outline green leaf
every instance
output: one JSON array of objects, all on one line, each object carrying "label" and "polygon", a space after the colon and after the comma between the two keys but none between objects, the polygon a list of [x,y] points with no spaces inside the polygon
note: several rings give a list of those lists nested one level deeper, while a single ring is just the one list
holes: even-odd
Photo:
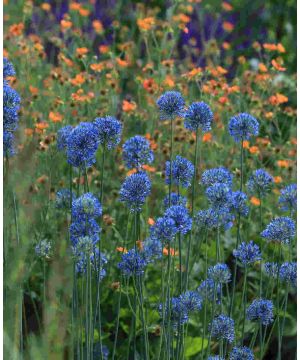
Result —
[{"label": "green leaf", "polygon": [[205,349],[206,349],[208,345],[208,341],[205,337],[204,339],[201,337],[189,337],[189,336],[185,338],[185,357],[190,357],[197,354],[198,353],[202,350],[202,345],[204,350]]}]

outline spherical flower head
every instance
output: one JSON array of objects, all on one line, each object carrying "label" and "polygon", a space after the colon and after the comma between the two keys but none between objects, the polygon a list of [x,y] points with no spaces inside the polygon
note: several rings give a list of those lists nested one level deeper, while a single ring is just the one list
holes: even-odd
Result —
[{"label": "spherical flower head", "polygon": [[142,254],[147,262],[148,263],[154,262],[156,260],[161,258],[162,256],[162,252],[163,246],[162,248],[162,243],[159,239],[151,237],[147,238],[143,244]]},{"label": "spherical flower head", "polygon": [[118,264],[118,268],[122,271],[123,275],[128,276],[138,275],[142,275],[147,264],[147,262],[143,256],[136,250],[135,249],[131,249],[127,253],[123,253],[121,262]]},{"label": "spherical flower head", "polygon": [[112,116],[105,116],[107,117],[100,118],[96,118],[94,122],[94,123],[98,130],[100,143],[104,146],[109,150],[116,147],[119,143],[121,139],[122,127],[123,129],[122,123],[114,117]]},{"label": "spherical flower head", "polygon": [[5,131],[3,131],[3,155],[6,157],[10,157],[15,155],[16,153],[14,145],[14,136],[11,132]]},{"label": "spherical flower head", "polygon": [[230,355],[229,360],[255,360],[254,355],[251,349],[247,347],[243,346],[244,347],[234,347],[231,352]]},{"label": "spherical flower head", "polygon": [[71,125],[68,125],[58,130],[57,135],[57,149],[60,151],[65,151],[67,147],[67,140],[73,128]]},{"label": "spherical flower head", "polygon": [[10,108],[15,108],[19,109],[21,99],[17,91],[9,86],[10,85],[6,84],[3,87],[3,107]]},{"label": "spherical flower head", "polygon": [[184,125],[186,129],[196,132],[198,130],[196,129],[201,129],[204,133],[210,131],[211,129],[211,124],[213,120],[213,113],[208,105],[204,102],[195,102],[191,104],[187,110],[184,115]]},{"label": "spherical flower head", "polygon": [[217,284],[223,284],[227,283],[231,281],[231,273],[229,268],[226,264],[220,263],[219,263],[214,266],[208,268],[208,278],[212,279]]},{"label": "spherical flower head", "polygon": [[233,225],[234,215],[231,213],[229,208],[225,207],[222,207],[224,208],[218,209],[210,208],[206,210],[201,210],[196,214],[195,218],[195,222],[198,230],[202,230],[204,229],[211,230],[215,228],[222,227],[226,230],[230,229]]},{"label": "spherical flower head", "polygon": [[121,187],[120,192],[120,201],[124,202],[129,208],[131,212],[137,212],[141,211],[141,206],[145,203],[146,199],[150,194],[151,188],[151,182],[146,173],[144,172],[139,172],[131,175],[127,177]]},{"label": "spherical flower head", "polygon": [[93,252],[95,247],[94,245],[93,238],[92,238],[88,236],[82,236],[77,239],[76,246],[76,252],[79,253],[83,253],[87,255],[92,255]]},{"label": "spherical flower head", "polygon": [[278,263],[271,262],[267,262],[264,264],[264,268],[267,275],[272,278],[277,278],[279,271],[279,267]]},{"label": "spherical flower head", "polygon": [[11,62],[5,57],[3,57],[3,79],[6,79],[7,77],[11,77],[15,76],[15,71],[13,66]]},{"label": "spherical flower head", "polygon": [[248,242],[250,243],[242,242],[237,249],[233,250],[233,256],[239,260],[244,266],[246,266],[257,261],[259,261],[262,259],[260,249],[258,245],[257,245],[252,241]]},{"label": "spherical flower head", "polygon": [[267,172],[263,169],[258,169],[253,172],[248,181],[246,185],[248,190],[251,194],[255,194],[261,197],[265,196],[267,192],[269,192],[274,182],[273,177]]},{"label": "spherical flower head", "polygon": [[196,311],[200,311],[202,307],[202,299],[199,293],[195,291],[186,291],[186,292],[180,295],[179,298],[183,307],[188,314],[191,312]]},{"label": "spherical flower head", "polygon": [[96,162],[95,155],[98,148],[99,142],[99,136],[98,131],[94,124],[87,122],[83,122],[74,128],[73,128],[66,140],[67,142],[67,159],[68,163],[75,167],[83,167],[81,168],[89,167]]},{"label": "spherical flower head", "polygon": [[296,211],[297,207],[297,184],[290,184],[280,191],[281,194],[279,198],[278,202],[281,208],[281,210],[285,211],[289,211],[293,212]]},{"label": "spherical flower head", "polygon": [[261,232],[261,236],[267,240],[267,241],[271,241],[278,242],[285,244],[289,244],[291,240],[295,237],[296,233],[296,227],[295,223],[291,218],[287,217],[278,217],[271,221],[263,232]]},{"label": "spherical flower head", "polygon": [[206,359],[209,360],[225,360],[225,358],[218,355],[214,355],[216,356],[210,356]]},{"label": "spherical flower head", "polygon": [[18,120],[19,122],[18,113],[19,107],[15,107],[11,108],[4,106],[3,109],[3,127],[4,131],[15,131],[18,127]]},{"label": "spherical flower head", "polygon": [[232,173],[227,169],[223,167],[217,167],[219,168],[214,168],[204,171],[202,175],[201,182],[204,186],[209,187],[217,183],[221,183],[225,184],[230,188],[232,187],[233,177]]},{"label": "spherical flower head", "polygon": [[[88,253],[86,252],[81,252],[75,247],[73,247],[73,252],[75,260],[75,264],[76,272],[77,274],[82,275],[86,273],[88,266],[88,258],[90,263],[90,268],[91,270],[96,272],[98,280],[101,281],[106,275],[105,264],[107,263],[107,259],[105,255],[102,253],[100,253],[98,248],[94,247],[92,251]],[[101,259],[100,264],[99,266],[99,258]]]},{"label": "spherical flower head", "polygon": [[259,299],[255,299],[246,310],[246,318],[251,321],[257,321],[266,326],[272,323],[273,321],[273,308],[274,308],[273,304],[271,300]]},{"label": "spherical flower head", "polygon": [[228,340],[229,343],[233,343],[235,335],[234,332],[234,320],[229,317],[225,315],[221,314],[221,315],[217,316],[212,322],[210,326],[211,336],[220,339]]},{"label": "spherical flower head", "polygon": [[169,311],[169,307],[167,302],[165,306],[164,310],[162,304],[159,305],[159,312],[161,317],[163,317],[163,310],[165,311],[165,319],[166,317],[167,319],[170,310],[170,316],[172,322],[175,329],[178,327],[178,324],[183,324],[187,322],[188,322],[189,316],[188,318],[188,313],[183,305],[182,300],[178,297],[175,297],[171,298],[171,308]]},{"label": "spherical flower head", "polygon": [[100,226],[97,223],[93,218],[82,220],[72,222],[70,226],[70,239],[73,246],[76,246],[79,238],[86,237],[90,237],[95,245],[99,240],[99,234],[101,230]]},{"label": "spherical flower head", "polygon": [[[194,173],[194,165],[188,160],[178,155],[172,162],[172,167],[169,161],[166,162],[166,184],[170,184],[171,180],[173,181],[172,182],[172,184],[186,188],[190,186]],[[173,179],[171,179],[171,167],[172,169],[172,178]]]},{"label": "spherical flower head", "polygon": [[170,199],[169,200],[169,195],[166,196],[163,201],[164,209],[166,210],[168,207],[178,205],[186,206],[187,205],[187,201],[186,197],[180,195],[172,192],[170,195]]},{"label": "spherical flower head", "polygon": [[249,114],[245,113],[241,113],[231,118],[229,122],[229,128],[228,128],[230,136],[232,136],[235,142],[239,142],[245,140],[249,140],[251,136],[257,136],[259,133],[259,124],[257,120],[252,116]]},{"label": "spherical flower head", "polygon": [[164,216],[157,219],[156,223],[150,228],[150,232],[151,238],[157,239],[164,243],[168,243],[172,240],[173,240],[177,232],[177,229],[175,221],[172,218]]},{"label": "spherical flower head", "polygon": [[200,294],[202,298],[207,300],[210,301],[214,301],[219,304],[220,303],[221,291],[221,284],[217,283],[215,283],[213,279],[209,278],[205,280],[204,280],[197,289],[198,293]]},{"label": "spherical flower head", "polygon": [[233,208],[237,213],[238,214],[242,216],[247,216],[249,212],[249,208],[247,205],[247,196],[244,192],[238,191],[232,193],[232,206]]},{"label": "spherical flower head", "polygon": [[38,257],[43,258],[49,258],[49,257],[51,253],[51,243],[47,240],[41,240],[35,247],[35,252]]},{"label": "spherical flower head", "polygon": [[207,188],[205,194],[213,209],[218,210],[222,209],[223,208],[229,208],[232,204],[232,192],[230,188],[227,184],[221,183],[216,183],[211,186]]},{"label": "spherical flower head", "polygon": [[177,206],[172,206],[168,209],[166,210],[165,215],[165,216],[170,218],[174,220],[177,232],[180,232],[181,234],[185,234],[191,230],[192,226],[192,220],[188,213],[188,211],[186,207],[179,205],[175,205]]},{"label": "spherical flower head", "polygon": [[86,193],[81,196],[73,201],[72,204],[72,217],[75,221],[99,217],[102,215],[102,208],[99,200],[91,193]]},{"label": "spherical flower head", "polygon": [[160,119],[163,120],[169,120],[173,119],[177,116],[181,117],[184,116],[184,110],[185,102],[180,92],[174,91],[168,91],[166,92],[160,96],[156,103],[159,109],[160,115]]},{"label": "spherical flower head", "polygon": [[154,158],[153,152],[151,149],[149,140],[142,136],[136,135],[126,141],[123,145],[123,159],[126,165],[130,169],[135,168],[140,169],[143,165],[148,164],[153,162]]},{"label": "spherical flower head", "polygon": [[73,202],[74,198],[75,200],[75,195],[68,189],[61,189],[56,193],[55,206],[58,209],[68,210],[71,206],[71,198]]},{"label": "spherical flower head", "polygon": [[297,263],[295,262],[286,262],[282,264],[279,270],[279,274],[280,280],[289,284],[295,287],[297,286]]}]

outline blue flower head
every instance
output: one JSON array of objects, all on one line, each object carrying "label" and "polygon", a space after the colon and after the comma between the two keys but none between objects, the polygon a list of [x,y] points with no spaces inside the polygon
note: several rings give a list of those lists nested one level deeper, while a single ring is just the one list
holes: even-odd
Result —
[{"label": "blue flower head", "polygon": [[296,233],[296,227],[295,223],[291,218],[287,217],[277,217],[268,224],[265,230],[261,232],[261,236],[267,240],[267,241],[271,241],[278,242],[285,244],[289,244],[291,240],[295,237]]},{"label": "blue flower head", "polygon": [[165,318],[167,318],[169,313],[170,313],[170,317],[174,328],[177,328],[178,324],[183,324],[187,322],[189,318],[188,315],[187,309],[183,306],[181,299],[178,297],[175,297],[171,298],[171,308],[169,311],[169,307],[168,303],[165,304],[165,308],[164,309],[162,304],[160,304],[158,309],[161,317],[163,317],[163,312],[165,312]]},{"label": "blue flower head", "polygon": [[166,210],[165,215],[165,216],[170,218],[174,220],[176,229],[179,233],[185,234],[191,230],[192,226],[192,220],[190,216],[186,207],[179,205],[175,206],[172,206]]},{"label": "blue flower head", "polygon": [[272,278],[277,278],[279,271],[279,267],[278,263],[271,262],[267,262],[264,264],[264,268],[267,275]]},{"label": "blue flower head", "polygon": [[107,148],[108,150],[113,148],[117,146],[119,143],[121,139],[122,127],[122,123],[114,117],[112,116],[105,116],[107,117],[100,118],[96,118],[94,122],[94,123],[98,130],[100,144],[101,144]]},{"label": "blue flower head", "polygon": [[292,211],[290,212],[296,211],[297,207],[297,184],[290,184],[280,191],[281,194],[279,198],[278,202],[281,208],[281,210],[286,211]]},{"label": "blue flower head", "polygon": [[21,100],[19,95],[16,90],[15,90],[8,85],[9,84],[4,84],[3,89],[3,129],[6,131],[14,131],[17,129],[18,125],[18,112],[20,108],[20,102]]},{"label": "blue flower head", "polygon": [[186,197],[180,195],[176,193],[172,192],[170,195],[170,204],[169,201],[169,195],[166,196],[163,201],[164,209],[166,210],[168,207],[178,205],[186,206],[187,205],[187,201]]},{"label": "blue flower head", "polygon": [[153,262],[156,260],[161,258],[162,256],[162,243],[159,239],[151,237],[148,237],[143,244],[142,254],[147,262]]},{"label": "blue flower head", "polygon": [[242,242],[237,249],[233,250],[233,256],[236,258],[245,266],[260,260],[262,259],[260,249],[258,245],[257,245],[252,241],[248,242],[250,243]]},{"label": "blue flower head", "polygon": [[177,116],[178,116],[182,117],[184,114],[184,110],[185,102],[180,92],[174,91],[168,91],[159,97],[159,98],[156,103],[159,109],[160,115],[160,119],[163,120],[168,120],[173,119]]},{"label": "blue flower head", "polygon": [[225,360],[225,358],[220,356],[221,355],[212,355],[214,356],[210,356],[206,359],[209,360]]},{"label": "blue flower head", "polygon": [[232,207],[236,212],[236,213],[246,217],[247,216],[249,212],[249,208],[247,205],[247,196],[244,192],[238,191],[232,193]]},{"label": "blue flower head", "polygon": [[213,279],[209,278],[205,280],[204,280],[197,289],[202,298],[211,301],[216,301],[216,303],[220,303],[221,293],[221,284],[219,283],[215,283]]},{"label": "blue flower head", "polygon": [[156,223],[150,228],[150,232],[151,238],[157,239],[161,241],[163,243],[168,243],[172,240],[173,240],[177,232],[177,229],[175,221],[172,218],[165,216],[157,219]]},{"label": "blue flower head", "polygon": [[228,128],[230,136],[232,136],[235,142],[239,142],[241,141],[250,139],[251,136],[257,136],[259,132],[259,124],[257,120],[252,116],[246,113],[240,113],[230,119]]},{"label": "blue flower head", "polygon": [[212,322],[210,326],[211,336],[216,338],[219,339],[223,339],[228,340],[229,343],[233,343],[235,335],[234,332],[234,320],[229,317],[225,315],[221,314],[221,315],[217,316]]},{"label": "blue flower head", "polygon": [[67,139],[71,132],[73,128],[71,125],[67,125],[58,130],[57,135],[57,147],[59,151],[65,151],[67,148]]},{"label": "blue flower head", "polygon": [[217,183],[222,183],[226,185],[231,188],[232,186],[233,176],[231,172],[227,169],[223,167],[218,167],[220,168],[215,168],[209,169],[203,172],[201,180],[202,184],[206,186],[207,187],[209,187],[216,184]]},{"label": "blue flower head", "polygon": [[51,250],[51,244],[49,241],[45,240],[41,240],[35,247],[35,252],[38,257],[43,258],[47,258],[50,256]]},{"label": "blue flower head", "polygon": [[172,167],[169,160],[166,163],[166,184],[170,184],[171,180],[171,166],[172,168],[172,184],[186,188],[190,186],[194,173],[194,165],[188,160],[178,155],[172,162]]},{"label": "blue flower head", "polygon": [[11,132],[5,131],[3,131],[3,155],[7,157],[10,157],[16,154],[15,148],[14,145],[14,136]]},{"label": "blue flower head", "polygon": [[231,352],[230,355],[229,360],[255,360],[254,355],[251,349],[247,347],[243,346],[244,347],[234,347]]},{"label": "blue flower head", "polygon": [[81,196],[73,201],[72,204],[72,215],[73,221],[75,218],[75,221],[80,220],[87,219],[93,217],[100,217],[102,214],[102,208],[100,203],[98,199],[91,193],[86,193]]},{"label": "blue flower head", "polygon": [[199,230],[208,229],[210,230],[218,227],[222,227],[226,230],[230,229],[233,225],[234,215],[229,211],[230,209],[226,207],[219,209],[210,208],[206,210],[201,210],[196,214],[195,218],[195,222],[198,229]]},{"label": "blue flower head", "polygon": [[[100,282],[106,275],[105,264],[107,263],[107,259],[105,255],[102,253],[100,253],[98,248],[94,247],[93,250],[88,253],[84,252],[80,252],[76,247],[73,247],[73,252],[75,260],[76,273],[80,275],[82,275],[86,273],[88,266],[88,260],[89,258],[91,270],[97,273],[97,276]],[[99,258],[101,259],[99,264]]]},{"label": "blue flower head", "polygon": [[202,307],[202,299],[200,295],[197,291],[186,291],[186,292],[180,295],[179,298],[183,307],[187,313],[189,313],[195,311],[200,311]]},{"label": "blue flower head", "polygon": [[93,218],[88,219],[75,221],[70,225],[70,239],[73,246],[76,246],[78,242],[79,238],[88,237],[92,240],[93,244],[96,244],[99,240],[99,234],[101,230],[100,226],[97,223]]},{"label": "blue flower head", "polygon": [[123,145],[123,159],[126,165],[130,169],[135,168],[140,169],[144,165],[153,162],[154,158],[153,151],[151,150],[150,143],[145,137],[139,135],[135,135],[137,136],[132,137],[126,141]]},{"label": "blue flower head", "polygon": [[139,172],[131,175],[127,177],[121,187],[120,192],[120,201],[124,202],[130,209],[131,212],[136,212],[140,211],[143,204],[145,203],[146,199],[150,194],[151,186],[151,182],[146,173],[144,172]]},{"label": "blue flower head", "polygon": [[273,304],[271,300],[259,299],[255,299],[246,310],[246,318],[251,321],[257,321],[266,326],[273,322],[273,308],[274,308]]},{"label": "blue flower head", "polygon": [[200,129],[204,132],[207,132],[211,130],[211,124],[213,120],[213,114],[209,106],[204,102],[193,102],[189,107],[185,113],[184,116],[185,122],[184,120],[184,125],[186,129],[196,132],[198,130],[196,129]]},{"label": "blue flower head", "polygon": [[89,167],[93,165],[96,161],[95,156],[99,143],[99,136],[98,131],[94,124],[87,122],[82,122],[74,128],[72,130],[67,137],[67,162],[75,167]]},{"label": "blue flower head", "polygon": [[55,206],[58,209],[68,210],[71,206],[71,199],[72,197],[72,201],[76,198],[74,194],[68,189],[61,189],[56,192]]},{"label": "blue flower head", "polygon": [[289,284],[295,287],[297,286],[297,263],[295,262],[286,262],[282,264],[279,270],[279,274],[280,280]]},{"label": "blue flower head", "polygon": [[13,66],[11,62],[5,57],[3,57],[3,79],[6,79],[7,77],[11,77],[15,76],[15,71]]},{"label": "blue flower head", "polygon": [[21,100],[20,96],[16,90],[12,88],[7,84],[6,83],[3,87],[3,107],[10,108],[19,108]]},{"label": "blue flower head", "polygon": [[138,275],[142,275],[147,264],[147,262],[143,256],[136,250],[135,249],[131,249],[127,253],[123,253],[121,262],[118,264],[118,268],[122,271],[123,275],[128,276]]},{"label": "blue flower head", "polygon": [[226,264],[220,263],[219,263],[214,266],[208,268],[208,278],[212,279],[216,284],[220,284],[227,283],[231,281],[231,273],[229,268]]},{"label": "blue flower head", "polygon": [[232,203],[232,192],[230,188],[226,184],[222,183],[215,183],[206,189],[206,194],[207,198],[211,205],[213,209],[218,210],[231,207]]},{"label": "blue flower head", "polygon": [[269,192],[272,186],[274,181],[272,176],[267,172],[263,169],[258,169],[253,172],[248,181],[246,185],[247,185],[248,191],[252,194],[256,194],[260,197],[261,197],[265,196],[267,192]]}]

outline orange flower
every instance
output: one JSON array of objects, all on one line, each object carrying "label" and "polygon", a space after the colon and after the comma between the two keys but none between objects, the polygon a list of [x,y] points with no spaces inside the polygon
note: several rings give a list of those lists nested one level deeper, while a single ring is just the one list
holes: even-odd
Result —
[{"label": "orange flower", "polygon": [[141,19],[137,19],[137,24],[141,32],[142,31],[148,31],[152,29],[155,24],[155,20],[154,17],[146,17],[148,18]]},{"label": "orange flower", "polygon": [[267,112],[266,114],[265,112],[265,116],[268,120],[269,119],[273,117],[273,112]]},{"label": "orange flower", "polygon": [[73,24],[72,23],[72,22],[68,20],[62,19],[60,23],[61,27],[61,31],[63,32],[71,28]]},{"label": "orange flower", "polygon": [[228,71],[222,67],[221,66],[217,66],[217,68],[216,69],[219,74],[224,75],[228,73]]},{"label": "orange flower", "polygon": [[142,165],[142,168],[147,171],[151,172],[155,172],[156,170],[156,168],[154,167],[152,167],[148,165]]},{"label": "orange flower", "polygon": [[252,154],[258,154],[259,152],[259,148],[256,146],[252,146],[249,148],[249,152]]},{"label": "orange flower", "polygon": [[9,33],[15,36],[19,36],[22,35],[24,28],[24,24],[22,23],[17,23],[19,24],[14,24],[9,27]]},{"label": "orange flower", "polygon": [[24,131],[25,135],[28,136],[32,136],[34,132],[34,130],[30,128],[25,128]]},{"label": "orange flower", "polygon": [[229,11],[233,10],[233,9],[232,5],[226,2],[222,2],[222,7],[225,11]]},{"label": "orange flower", "polygon": [[143,242],[141,240],[137,240],[136,242],[137,246],[137,247],[141,252],[143,249]]},{"label": "orange flower", "polygon": [[107,45],[100,45],[98,48],[100,53],[104,54],[108,52],[109,50],[109,46]]},{"label": "orange flower", "polygon": [[263,47],[265,50],[272,51],[276,51],[278,49],[276,44],[265,43],[264,45],[263,43]]},{"label": "orange flower", "polygon": [[219,103],[224,104],[228,103],[229,101],[228,97],[224,96],[223,96],[219,98],[218,101]]},{"label": "orange flower", "polygon": [[205,142],[211,142],[212,138],[212,134],[209,132],[207,133],[205,133],[202,138],[202,141]]},{"label": "orange flower", "polygon": [[50,120],[55,123],[58,122],[62,122],[63,118],[63,117],[60,113],[56,112],[52,112],[52,110],[49,114],[49,120]]},{"label": "orange flower", "polygon": [[83,84],[84,82],[85,84],[85,79],[83,75],[81,74],[77,74],[74,79],[70,79],[70,83],[74,86],[79,86]]},{"label": "orange flower", "polygon": [[243,148],[248,149],[249,149],[249,141],[245,140],[243,142]]},{"label": "orange flower", "polygon": [[262,138],[258,137],[256,140],[256,143],[266,146],[270,144],[270,140],[266,138]]},{"label": "orange flower", "polygon": [[222,44],[223,49],[228,50],[232,47],[231,46],[229,42],[224,41]]},{"label": "orange flower", "polygon": [[278,160],[277,163],[278,166],[284,168],[288,168],[289,166],[289,161],[287,160]]},{"label": "orange flower", "polygon": [[170,255],[173,256],[178,256],[179,252],[177,250],[176,252],[174,248],[167,249],[169,248],[164,247],[163,250],[163,254],[167,256],[169,253],[170,250]]},{"label": "orange flower", "polygon": [[[35,126],[36,130],[39,130],[42,131],[49,127],[49,124],[46,122],[38,122],[40,123],[36,123]],[[40,131],[36,131],[38,132]]]},{"label": "orange flower", "polygon": [[277,105],[288,102],[288,97],[285,96],[279,93],[276,93],[276,95],[274,95],[269,98],[269,102],[273,105]]},{"label": "orange flower", "polygon": [[251,196],[250,202],[255,206],[259,206],[260,204],[260,200],[257,198],[253,196],[252,198]]},{"label": "orange flower", "polygon": [[167,75],[164,81],[164,83],[166,86],[174,88],[173,87],[175,86],[175,82],[173,78],[169,75]]},{"label": "orange flower", "polygon": [[187,73],[182,74],[182,77],[186,77],[189,81],[190,80],[196,77],[200,74],[201,74],[202,70],[202,68],[200,67],[193,69]]},{"label": "orange flower", "polygon": [[125,60],[119,59],[121,58],[116,58],[116,61],[119,66],[124,68],[129,66],[129,63]]},{"label": "orange flower", "polygon": [[81,47],[83,48],[77,48],[76,51],[76,55],[78,56],[82,56],[86,55],[89,51],[86,47]]},{"label": "orange flower", "polygon": [[155,223],[154,219],[152,218],[148,218],[148,224],[151,226],[153,226]]},{"label": "orange flower", "polygon": [[37,96],[39,91],[38,88],[34,87],[30,85],[29,88],[30,92],[33,96]]},{"label": "orange flower", "polygon": [[70,9],[75,11],[79,11],[81,7],[81,4],[80,4],[76,2],[71,2],[69,6],[70,6]]},{"label": "orange flower", "polygon": [[41,5],[41,9],[48,12],[51,10],[51,5],[48,3],[42,3]]},{"label": "orange flower", "polygon": [[282,177],[280,176],[275,176],[274,178],[274,182],[277,183],[281,183],[282,181]]},{"label": "orange flower", "polygon": [[92,23],[92,25],[94,29],[95,32],[99,34],[99,33],[103,32],[103,26],[101,21],[99,20],[94,20]]},{"label": "orange flower", "polygon": [[116,251],[124,253],[127,253],[129,251],[124,247],[125,248],[121,247],[117,247],[116,250]]},{"label": "orange flower", "polygon": [[79,12],[80,15],[84,17],[85,17],[89,16],[90,12],[89,10],[84,8],[80,7]]},{"label": "orange flower", "polygon": [[132,169],[128,171],[127,170],[126,176],[129,176],[137,172],[138,171],[134,168],[135,169]]},{"label": "orange flower", "polygon": [[224,21],[222,25],[223,29],[228,32],[232,32],[234,28],[234,25],[232,23],[225,21]]},{"label": "orange flower", "polygon": [[137,106],[135,102],[131,102],[126,100],[123,100],[122,106],[122,110],[125,112],[131,112],[135,110]]},{"label": "orange flower", "polygon": [[91,64],[90,67],[93,71],[100,72],[104,69],[104,64],[102,63],[93,63],[95,64]]},{"label": "orange flower", "polygon": [[266,66],[262,63],[259,63],[258,68],[261,72],[267,72],[268,70]]},{"label": "orange flower", "polygon": [[145,79],[143,83],[143,86],[146,91],[150,93],[152,93],[157,89],[157,85],[154,80],[155,79],[150,78],[149,79]]},{"label": "orange flower", "polygon": [[283,67],[277,63],[275,59],[274,58],[271,62],[272,65],[276,70],[281,71],[286,71],[286,69],[287,68]]},{"label": "orange flower", "polygon": [[286,51],[284,47],[280,42],[277,46],[277,50],[281,53],[285,53]]}]

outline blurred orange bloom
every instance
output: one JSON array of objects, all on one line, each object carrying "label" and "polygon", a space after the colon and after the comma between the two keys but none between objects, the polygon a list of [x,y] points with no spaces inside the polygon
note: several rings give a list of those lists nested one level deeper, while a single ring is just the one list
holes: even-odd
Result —
[{"label": "blurred orange bloom", "polygon": [[274,182],[277,183],[281,183],[282,181],[282,177],[280,176],[275,176],[274,178]]},{"label": "blurred orange bloom", "polygon": [[77,48],[76,51],[77,56],[81,56],[85,55],[90,51],[85,47],[81,47],[83,48]]},{"label": "blurred orange bloom", "polygon": [[47,11],[47,12],[51,10],[51,5],[48,3],[42,3],[41,6],[42,10]]},{"label": "blurred orange bloom", "polygon": [[264,65],[266,64],[260,63],[259,62],[258,69],[262,72],[267,72],[268,70],[266,66]]},{"label": "blurred orange bloom", "polygon": [[63,117],[60,113],[56,112],[52,112],[52,110],[49,114],[49,120],[50,120],[55,123],[56,122],[62,122],[63,118]]},{"label": "blurred orange bloom", "polygon": [[275,59],[274,58],[271,62],[272,65],[276,70],[281,71],[286,71],[286,69],[287,68],[283,67],[277,63]]},{"label": "blurred orange bloom", "polygon": [[173,256],[178,256],[179,254],[179,253],[177,250],[176,252],[174,248],[167,249],[169,248],[164,247],[163,250],[163,254],[167,256],[169,253],[170,251],[170,255]]},{"label": "blurred orange bloom", "polygon": [[151,226],[153,226],[155,223],[154,219],[152,218],[148,218],[148,224]]},{"label": "blurred orange bloom", "polygon": [[233,6],[230,4],[226,2],[222,2],[222,7],[225,11],[229,11],[233,10]]},{"label": "blurred orange bloom", "polygon": [[104,69],[104,64],[102,63],[93,63],[95,64],[91,64],[90,67],[93,71],[100,72]]},{"label": "blurred orange bloom", "polygon": [[287,160],[278,160],[277,163],[278,166],[284,168],[288,168],[289,166],[289,161]]},{"label": "blurred orange bloom", "polygon": [[101,21],[99,20],[94,20],[92,23],[94,29],[96,33],[101,33],[103,30],[103,26]]},{"label": "blurred orange bloom", "polygon": [[275,94],[277,95],[274,95],[269,98],[269,102],[273,105],[277,105],[288,102],[288,97],[285,96],[285,95],[278,93]]},{"label": "blurred orange bloom", "polygon": [[193,79],[193,78],[198,76],[202,72],[202,68],[200,67],[193,69],[187,73],[182,74],[182,77],[185,77],[189,80]]},{"label": "blurred orange bloom", "polygon": [[232,32],[234,28],[234,25],[231,23],[226,21],[224,22],[223,22],[222,26],[224,30],[228,32]]},{"label": "blurred orange bloom", "polygon": [[129,63],[125,60],[119,59],[121,58],[116,58],[116,60],[117,64],[121,67],[128,67],[129,65]]},{"label": "blurred orange bloom", "polygon": [[131,102],[126,100],[123,100],[122,106],[122,110],[125,112],[131,112],[135,110],[137,106],[135,102]]},{"label": "blurred orange bloom", "polygon": [[60,23],[62,32],[64,32],[66,30],[71,28],[73,24],[72,23],[72,22],[68,20],[62,19]]},{"label": "blurred orange bloom", "polygon": [[16,24],[12,24],[9,28],[9,33],[15,36],[19,36],[22,35],[24,29],[24,25],[23,23],[20,23]]},{"label": "blurred orange bloom", "polygon": [[74,86],[79,86],[83,84],[84,82],[85,84],[85,79],[83,75],[84,74],[79,73],[81,74],[78,74],[74,77],[76,78],[70,79],[70,83]]},{"label": "blurred orange bloom", "polygon": [[243,142],[243,148],[248,149],[249,149],[249,141],[245,140]]},{"label": "blurred orange bloom", "polygon": [[30,85],[29,88],[30,91],[33,96],[37,96],[39,92],[39,89]]},{"label": "blurred orange bloom", "polygon": [[98,48],[100,53],[103,53],[104,54],[108,52],[109,50],[109,46],[107,45],[100,45]]},{"label": "blurred orange bloom", "polygon": [[121,247],[118,247],[117,246],[116,251],[124,253],[127,253],[129,251],[125,248]]},{"label": "blurred orange bloom", "polygon": [[256,146],[252,146],[249,148],[249,152],[252,154],[258,154],[259,152],[259,148]]},{"label": "blurred orange bloom", "polygon": [[147,31],[151,30],[151,29],[155,24],[155,18],[153,17],[146,17],[148,18],[141,19],[137,19],[137,24],[140,30],[143,31]]},{"label": "blurred orange bloom", "polygon": [[253,196],[252,198],[251,196],[250,202],[255,206],[259,206],[260,204],[260,200],[257,198]]},{"label": "blurred orange bloom", "polygon": [[142,168],[147,171],[151,172],[155,172],[156,170],[156,168],[154,167],[152,167],[148,165],[142,165]]},{"label": "blurred orange bloom", "polygon": [[205,133],[202,138],[202,141],[205,142],[211,142],[212,138],[212,134],[208,132],[209,133]]}]

